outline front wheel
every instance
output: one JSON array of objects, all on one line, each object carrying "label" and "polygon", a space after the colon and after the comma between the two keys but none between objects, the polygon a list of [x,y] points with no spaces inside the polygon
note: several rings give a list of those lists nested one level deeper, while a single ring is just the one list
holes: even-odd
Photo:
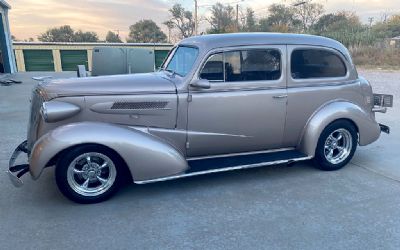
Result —
[{"label": "front wheel", "polygon": [[343,167],[351,160],[355,152],[357,146],[358,138],[358,134],[356,129],[352,123],[348,121],[344,120],[339,120],[332,123],[325,128],[321,134],[318,143],[316,151],[314,160],[316,165],[319,169],[329,171],[341,169]]},{"label": "front wheel", "polygon": [[65,196],[73,201],[80,203],[95,203],[103,201],[111,197],[117,190],[121,181],[121,175],[118,171],[119,158],[111,151],[103,147],[95,145],[82,145],[74,148],[62,155],[57,163],[55,172],[56,178],[56,182],[60,190]]}]

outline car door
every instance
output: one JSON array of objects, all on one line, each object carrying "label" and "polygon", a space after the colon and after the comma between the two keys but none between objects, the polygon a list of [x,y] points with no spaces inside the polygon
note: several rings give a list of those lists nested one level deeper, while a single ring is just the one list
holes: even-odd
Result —
[{"label": "car door", "polygon": [[305,45],[288,45],[287,49],[288,57],[287,78],[288,92],[287,119],[284,139],[283,143],[287,146],[296,146],[301,139],[304,128],[312,115],[323,106],[328,103],[335,100],[354,100],[355,96],[358,96],[360,102],[363,102],[362,95],[358,94],[359,83],[355,81],[356,76],[350,74],[351,63],[338,51],[334,49],[326,47]]},{"label": "car door", "polygon": [[208,80],[210,87],[206,88],[196,87],[192,85],[189,89],[188,120],[188,138],[187,153],[189,157],[256,151],[281,148],[286,116],[286,99],[287,95],[285,70],[286,46],[281,46],[264,46],[231,48],[224,50],[211,52],[206,58],[192,81]]}]

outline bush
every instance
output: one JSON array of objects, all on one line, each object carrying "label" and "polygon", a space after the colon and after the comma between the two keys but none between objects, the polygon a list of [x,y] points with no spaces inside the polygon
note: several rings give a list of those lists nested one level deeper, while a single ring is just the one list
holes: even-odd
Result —
[{"label": "bush", "polygon": [[371,67],[389,68],[394,69],[400,69],[400,48],[389,48],[367,47],[354,47],[349,49],[352,55],[354,63],[358,66]]}]

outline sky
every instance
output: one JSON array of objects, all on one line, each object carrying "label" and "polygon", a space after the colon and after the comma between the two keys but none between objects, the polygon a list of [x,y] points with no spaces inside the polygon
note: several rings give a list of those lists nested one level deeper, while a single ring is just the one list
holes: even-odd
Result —
[{"label": "sky", "polygon": [[[7,0],[12,8],[9,13],[10,24],[12,34],[18,39],[27,39],[31,37],[36,40],[39,34],[44,32],[49,28],[69,24],[76,30],[80,29],[84,31],[94,31],[98,33],[100,38],[104,39],[105,35],[109,30],[120,33],[121,37],[125,38],[128,34],[129,26],[142,19],[151,19],[158,23],[165,32],[167,27],[161,24],[169,18],[168,9],[175,3],[180,3],[186,8],[190,10],[194,10],[194,0],[188,0],[80,0],[38,0],[34,1],[30,0]],[[312,0],[324,5],[326,12],[335,12],[340,10],[355,11],[361,18],[363,22],[367,22],[368,17],[373,17],[375,21],[379,21],[384,13],[392,14],[396,13],[400,13],[400,0]],[[247,7],[252,7],[255,11],[257,17],[262,17],[267,15],[267,8],[270,4],[277,3],[282,3],[289,4],[292,0],[220,0],[221,3],[239,3],[240,8],[243,10]],[[198,0],[200,14],[206,16],[209,12],[209,5],[217,2],[210,0]],[[207,29],[207,23],[203,20],[200,24],[200,31]]]}]

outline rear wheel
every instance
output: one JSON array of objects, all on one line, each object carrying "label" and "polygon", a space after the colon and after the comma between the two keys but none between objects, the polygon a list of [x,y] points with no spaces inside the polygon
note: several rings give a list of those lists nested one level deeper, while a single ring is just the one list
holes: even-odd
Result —
[{"label": "rear wheel", "polygon": [[118,189],[122,181],[122,175],[119,170],[121,167],[121,161],[112,151],[104,147],[96,145],[83,145],[72,149],[61,156],[56,166],[56,182],[61,192],[68,198],[79,203],[94,203],[103,201],[111,197]]},{"label": "rear wheel", "polygon": [[337,170],[345,166],[352,158],[355,152],[357,146],[358,136],[357,131],[353,124],[346,120],[339,120],[332,123],[325,128],[321,134],[318,143],[316,151],[314,160],[316,165],[319,169],[328,171]]}]

